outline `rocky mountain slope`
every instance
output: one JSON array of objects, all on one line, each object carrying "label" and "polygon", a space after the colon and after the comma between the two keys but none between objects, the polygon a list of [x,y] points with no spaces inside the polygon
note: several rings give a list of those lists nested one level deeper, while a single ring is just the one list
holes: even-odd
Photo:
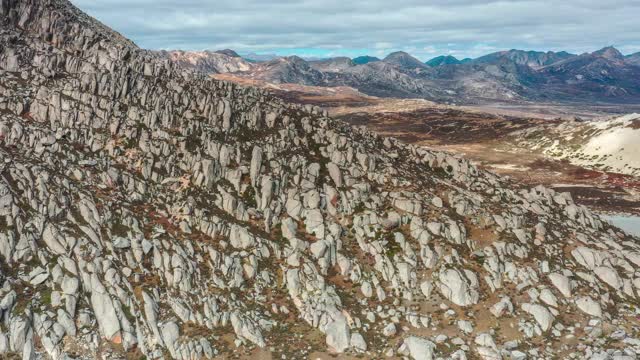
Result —
[{"label": "rocky mountain slope", "polygon": [[626,56],[625,59],[625,61],[629,64],[633,65],[640,66],[640,52]]},{"label": "rocky mountain slope", "polygon": [[291,83],[305,85],[318,85],[324,82],[325,74],[313,67],[310,63],[299,57],[295,56],[279,58],[267,62],[258,64],[248,72],[244,73],[249,77],[253,79],[267,81],[274,84],[287,83]]},{"label": "rocky mountain slope", "polygon": [[406,356],[414,359],[635,358],[640,348],[637,301],[640,289],[640,246],[637,240],[608,225],[568,196],[542,187],[524,189],[454,156],[401,143],[331,119],[320,108],[287,104],[261,91],[211,79],[142,49],[85,15],[66,0],[3,0],[0,4],[0,164],[0,352],[6,357],[38,358],[183,359],[272,355],[281,358],[305,358],[328,352],[373,358]]},{"label": "rocky mountain slope", "polygon": [[399,51],[390,54],[382,60],[389,64],[393,65],[399,69],[411,72],[429,68],[428,66],[416,58],[405,52]]},{"label": "rocky mountain slope", "polygon": [[312,67],[317,70],[325,72],[340,72],[344,70],[354,66],[355,64],[350,58],[346,57],[339,57],[323,60],[318,60],[309,62]]},{"label": "rocky mountain slope", "polygon": [[526,65],[535,69],[558,62],[559,61],[574,57],[575,55],[564,52],[551,52],[525,51],[512,49],[512,50],[493,53],[473,60],[474,63],[479,64],[488,64],[497,62],[504,59],[514,62],[520,65]]},{"label": "rocky mountain slope", "polygon": [[239,55],[231,50],[224,50],[215,52],[209,51],[177,51],[160,51],[159,54],[164,57],[166,57],[170,60],[185,68],[196,70],[205,73],[215,74],[216,73],[233,73],[243,71],[248,71],[252,68],[253,64],[239,56]]},{"label": "rocky mountain slope", "polygon": [[566,59],[541,68],[539,72],[544,78],[548,94],[552,97],[568,99],[585,97],[595,93],[600,95],[602,99],[628,99],[636,102],[640,83],[640,67],[626,60],[624,56],[617,50],[613,48],[606,48],[590,54],[584,54]]}]

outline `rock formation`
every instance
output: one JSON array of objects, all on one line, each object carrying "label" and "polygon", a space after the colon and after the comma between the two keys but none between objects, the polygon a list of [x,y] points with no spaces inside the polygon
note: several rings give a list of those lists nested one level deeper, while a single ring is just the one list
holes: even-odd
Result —
[{"label": "rock formation", "polygon": [[414,359],[453,358],[554,358],[633,359],[640,350],[636,306],[640,290],[640,246],[637,240],[608,225],[568,196],[539,186],[528,190],[451,155],[401,143],[331,119],[320,108],[287,104],[259,90],[216,81],[143,49],[74,8],[67,0],[1,0],[0,9],[0,354],[28,359],[160,358],[191,359],[238,356],[261,348],[280,358],[306,358],[315,352],[362,354],[366,359],[405,355]]}]

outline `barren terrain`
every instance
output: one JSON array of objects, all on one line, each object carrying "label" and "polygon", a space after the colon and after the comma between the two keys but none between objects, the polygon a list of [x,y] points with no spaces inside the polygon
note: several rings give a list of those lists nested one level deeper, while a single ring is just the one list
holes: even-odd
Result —
[{"label": "barren terrain", "polygon": [[[325,89],[262,85],[271,91],[211,79],[201,71],[170,61],[160,53],[143,49],[65,0],[4,0],[0,2],[0,316],[0,359],[332,359],[611,359],[636,359],[640,351],[640,238],[620,230],[586,206],[594,189],[631,191],[633,178],[592,172],[558,162],[545,163],[546,135],[527,138],[542,147],[516,146],[522,135],[554,124],[552,120],[456,108],[419,101],[384,100],[362,95],[350,88]],[[588,186],[587,197],[572,189],[580,204],[569,193],[530,184],[543,181]],[[478,164],[525,179],[523,183],[499,176],[452,152],[466,153]],[[614,165],[632,157],[616,148]],[[625,135],[638,125],[618,119]],[[588,134],[610,137],[611,127]],[[405,139],[382,136],[365,127]],[[530,173],[539,173],[540,179],[526,179]],[[579,148],[586,155],[600,150]],[[396,63],[412,59],[395,55]]]},{"label": "barren terrain", "polygon": [[423,145],[430,148],[463,155],[480,166],[502,175],[508,176],[526,185],[540,184],[571,193],[578,202],[600,211],[617,213],[640,214],[640,181],[637,177],[611,172],[597,170],[572,164],[567,160],[555,159],[533,149],[519,146],[512,135],[519,131],[569,123],[578,119],[593,119],[608,115],[616,115],[620,109],[608,106],[577,107],[553,104],[521,104],[509,106],[499,104],[475,107],[443,105],[421,99],[400,99],[372,97],[347,87],[334,88],[306,86],[295,84],[273,84],[241,78],[228,74],[217,74],[215,78],[266,88],[278,96],[292,102],[322,106],[333,116],[354,125],[363,125],[381,134],[395,137],[405,142]]}]

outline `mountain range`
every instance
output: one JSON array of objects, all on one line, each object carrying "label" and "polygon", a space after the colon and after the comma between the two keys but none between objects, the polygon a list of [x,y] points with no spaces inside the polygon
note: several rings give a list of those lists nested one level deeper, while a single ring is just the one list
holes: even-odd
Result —
[{"label": "mountain range", "polygon": [[342,57],[311,61],[295,56],[274,58],[268,61],[247,63],[240,68],[237,57],[229,57],[230,66],[225,66],[218,53],[209,53],[214,59],[209,66],[203,66],[199,69],[209,73],[228,72],[225,68],[239,70],[231,72],[238,76],[274,83],[293,83],[318,86],[350,86],[370,95],[389,97],[415,97],[438,101],[468,104],[490,102],[582,102],[637,103],[640,99],[640,53],[625,56],[612,46],[594,52],[577,55],[566,52],[547,52],[512,50],[493,53],[474,59],[459,60],[452,56],[439,56],[425,63],[405,52],[395,52],[382,59],[366,56],[351,59]]}]

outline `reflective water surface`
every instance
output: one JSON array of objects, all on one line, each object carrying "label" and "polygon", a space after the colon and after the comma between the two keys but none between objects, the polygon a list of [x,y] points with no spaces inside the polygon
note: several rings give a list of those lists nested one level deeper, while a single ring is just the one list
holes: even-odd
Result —
[{"label": "reflective water surface", "polygon": [[613,225],[618,227],[630,234],[640,237],[640,216],[616,215],[603,215],[602,217]]}]

